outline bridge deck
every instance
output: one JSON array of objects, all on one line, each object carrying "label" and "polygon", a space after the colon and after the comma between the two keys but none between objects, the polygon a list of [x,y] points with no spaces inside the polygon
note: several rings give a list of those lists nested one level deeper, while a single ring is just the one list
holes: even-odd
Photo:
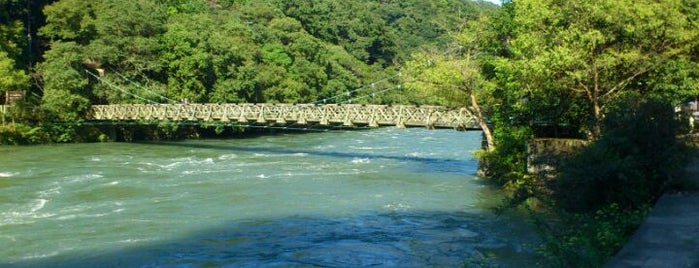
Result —
[{"label": "bridge deck", "polygon": [[381,105],[339,104],[322,105],[304,104],[135,104],[121,104],[117,105],[92,105],[88,118],[97,121],[167,121],[225,122],[252,123],[270,125],[288,125],[292,124],[305,125],[309,124],[355,126],[356,125],[374,127],[385,126],[443,128],[468,129],[479,129],[478,125],[466,109],[451,109],[439,106]]}]

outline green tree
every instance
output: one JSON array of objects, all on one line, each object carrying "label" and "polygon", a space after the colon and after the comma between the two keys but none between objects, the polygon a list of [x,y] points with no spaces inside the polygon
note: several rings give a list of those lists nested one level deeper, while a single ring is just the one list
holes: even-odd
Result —
[{"label": "green tree", "polygon": [[79,71],[83,65],[82,48],[74,42],[59,42],[57,41],[52,43],[52,49],[45,54],[46,61],[40,64],[38,68],[44,78],[44,91],[41,106],[56,118],[61,121],[75,121],[80,119],[82,114],[88,107],[89,103],[88,84],[88,80],[84,72]]},{"label": "green tree", "polygon": [[6,57],[14,60],[20,58],[23,49],[26,45],[27,40],[26,39],[25,27],[19,17],[21,13],[17,11],[22,9],[20,1],[12,0],[0,0],[0,51],[4,52]]},{"label": "green tree", "polygon": [[371,1],[343,1],[308,0],[304,1],[288,1],[283,3],[281,7],[285,14],[299,20],[311,34],[323,40],[342,46],[355,57],[369,64],[379,63],[385,66],[391,63],[396,52],[393,46],[394,31],[388,27],[378,13],[371,11],[378,10],[378,3]]},{"label": "green tree", "polygon": [[635,209],[650,203],[667,189],[669,181],[677,177],[686,163],[682,144],[676,137],[680,132],[680,125],[674,113],[673,106],[667,99],[656,98],[642,98],[639,93],[630,92],[621,96],[608,106],[608,112],[602,122],[602,134],[598,141],[583,150],[576,156],[570,159],[558,178],[550,182],[549,186],[558,206],[568,211],[578,212],[583,211],[587,212],[601,209],[610,204],[616,204],[625,209]]},{"label": "green tree", "polygon": [[46,24],[39,30],[39,34],[52,40],[73,41],[82,45],[86,44],[93,38],[96,33],[95,16],[95,5],[100,3],[101,1],[61,0],[45,7],[43,11],[46,16]]},{"label": "green tree", "polygon": [[38,53],[40,42],[34,40],[37,26],[44,18],[39,14],[41,9],[48,1],[34,0],[36,1],[20,0],[0,0],[0,82],[0,91],[4,91],[10,89],[30,89],[29,78],[26,74],[32,72],[33,64],[39,56]]},{"label": "green tree", "polygon": [[13,59],[9,58],[6,52],[0,50],[0,94],[3,94],[5,91],[10,90],[24,89],[28,86],[29,76],[22,71],[15,68],[15,63]]},{"label": "green tree", "polygon": [[[555,266],[597,267],[611,256],[633,231],[649,206],[668,185],[683,164],[682,146],[677,142],[678,128],[673,106],[697,94],[697,49],[699,38],[697,1],[607,0],[586,1],[522,0],[506,3],[494,26],[501,46],[499,51],[490,51],[501,56],[486,72],[486,76],[496,78],[500,89],[493,92],[501,101],[495,115],[495,137],[500,148],[508,143],[515,149],[507,151],[487,163],[519,163],[499,166],[517,176],[507,176],[507,172],[497,172],[495,180],[506,178],[503,183],[513,189],[512,204],[518,205],[534,196],[559,223],[539,222],[544,227],[544,255]],[[525,174],[526,154],[523,147],[527,130],[541,137],[544,126],[564,126],[571,126],[594,141],[560,166],[556,178]],[[524,130],[517,135],[503,135],[502,130]],[[508,121],[511,126],[502,128],[496,126]]]},{"label": "green tree", "polygon": [[[578,122],[591,121],[590,126],[584,126],[593,138],[598,136],[606,105],[626,91],[662,94],[661,89],[653,86],[650,80],[659,81],[697,79],[690,77],[675,77],[690,74],[686,72],[671,73],[662,70],[674,62],[686,62],[690,59],[699,39],[696,15],[696,1],[671,0],[661,2],[648,0],[638,1],[625,0],[617,1],[579,1],[527,0],[510,3],[514,6],[515,37],[511,40],[510,47],[514,60],[506,62],[511,66],[501,68],[516,77],[521,91],[520,95],[528,97],[534,119],[545,118],[548,111],[558,111],[557,107],[567,107],[558,116],[577,109],[580,103],[575,99],[583,99],[586,112],[576,115]],[[672,79],[665,79],[668,75],[676,76]]]},{"label": "green tree", "polygon": [[413,61],[407,63],[408,77],[415,79],[408,82],[408,86],[417,88],[428,95],[432,95],[437,97],[435,104],[455,106],[466,106],[469,113],[476,121],[484,133],[488,146],[487,150],[492,151],[496,149],[496,143],[488,119],[490,114],[484,105],[484,101],[489,99],[496,84],[484,77],[481,71],[482,67],[478,57],[483,49],[478,39],[487,34],[484,28],[485,20],[471,22],[468,27],[452,35],[454,42],[449,50],[441,53],[421,54],[416,54]]}]

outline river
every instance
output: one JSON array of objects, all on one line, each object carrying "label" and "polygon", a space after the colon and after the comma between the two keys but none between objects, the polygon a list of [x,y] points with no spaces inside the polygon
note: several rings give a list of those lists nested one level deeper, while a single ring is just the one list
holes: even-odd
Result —
[{"label": "river", "polygon": [[477,165],[471,154],[481,145],[481,133],[444,130],[383,128],[363,131],[336,131],[300,134],[283,134],[242,139],[209,140],[145,143],[109,143],[0,147],[0,267],[358,267],[369,266],[392,267],[449,267],[486,264],[507,267],[531,266],[534,236],[522,219],[512,215],[496,216],[490,209],[503,197],[500,192],[475,177]]}]

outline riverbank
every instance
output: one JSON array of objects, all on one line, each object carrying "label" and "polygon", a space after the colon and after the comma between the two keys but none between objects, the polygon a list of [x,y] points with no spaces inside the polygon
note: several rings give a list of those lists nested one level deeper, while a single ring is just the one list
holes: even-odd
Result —
[{"label": "riverbank", "polygon": [[660,198],[653,209],[644,222],[623,248],[604,266],[608,268],[625,267],[699,267],[699,227],[699,156],[695,156],[686,168],[687,187],[690,191],[671,193],[666,194]]},{"label": "riverbank", "polygon": [[246,138],[280,134],[295,134],[321,132],[335,130],[365,130],[369,127],[352,127],[328,125],[295,125],[285,126],[229,123],[216,123],[200,124],[196,122],[182,122],[165,121],[161,122],[126,122],[121,124],[105,123],[93,123],[42,125],[31,126],[19,123],[0,125],[0,145],[30,145],[60,143],[122,142],[161,141],[170,141],[192,139]]}]

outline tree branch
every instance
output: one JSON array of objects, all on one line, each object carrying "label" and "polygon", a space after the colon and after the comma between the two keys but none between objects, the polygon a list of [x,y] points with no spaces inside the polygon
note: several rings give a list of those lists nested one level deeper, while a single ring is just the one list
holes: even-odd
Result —
[{"label": "tree branch", "polygon": [[651,68],[646,68],[639,71],[635,73],[629,77],[623,80],[607,92],[601,95],[600,98],[605,98],[610,95],[613,94],[622,89],[637,77],[648,72],[654,68],[659,64],[657,63],[650,67]]}]

